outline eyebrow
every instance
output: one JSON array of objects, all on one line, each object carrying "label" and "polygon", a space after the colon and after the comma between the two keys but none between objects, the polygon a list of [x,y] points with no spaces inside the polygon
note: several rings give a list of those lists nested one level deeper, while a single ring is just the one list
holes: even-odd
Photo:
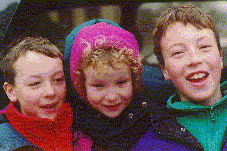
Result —
[{"label": "eyebrow", "polygon": [[87,84],[91,84],[90,85],[103,83],[103,81],[92,79],[88,80],[85,80],[89,83]]},{"label": "eyebrow", "polygon": [[56,72],[51,76],[54,76],[60,73],[62,73],[64,76],[64,72],[62,71],[58,71]]},{"label": "eyebrow", "polygon": [[[196,43],[197,43],[207,38],[210,39],[212,39],[210,37],[206,35],[202,35],[202,36],[197,39],[196,38]],[[173,44],[170,48],[169,46],[169,49],[166,50],[170,50],[172,47],[181,45],[184,46],[184,44],[182,43],[175,43],[177,44]],[[169,38],[168,40],[170,40]]]},{"label": "eyebrow", "polygon": [[[40,78],[42,76],[40,75],[30,75],[29,78]],[[64,72],[62,71],[58,71],[56,72],[51,76],[54,76],[60,73],[62,73],[64,76]]]},{"label": "eyebrow", "polygon": [[27,78],[38,78],[42,76],[36,75],[31,75]]},{"label": "eyebrow", "polygon": [[204,38],[204,36],[201,37],[196,40],[197,42],[203,40]]},{"label": "eyebrow", "polygon": [[184,44],[182,43],[177,43],[172,45],[167,49],[166,50],[168,51],[174,47],[175,46],[183,46],[184,48]]},{"label": "eyebrow", "polygon": [[208,36],[207,35],[203,35],[203,36],[197,39],[196,41],[198,42],[206,38],[212,39]]},{"label": "eyebrow", "polygon": [[199,38],[196,40],[196,44],[198,45],[198,43],[205,39],[207,39],[207,38],[211,40],[211,37],[207,36],[208,35],[203,35],[203,36]]},{"label": "eyebrow", "polygon": [[115,80],[128,80],[132,79],[132,76],[120,76]]}]

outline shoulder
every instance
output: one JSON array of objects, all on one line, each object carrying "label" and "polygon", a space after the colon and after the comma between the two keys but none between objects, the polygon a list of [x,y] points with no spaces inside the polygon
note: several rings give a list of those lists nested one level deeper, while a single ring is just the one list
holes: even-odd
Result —
[{"label": "shoulder", "polygon": [[5,113],[5,110],[0,110],[0,124],[4,123],[8,123],[8,120]]},{"label": "shoulder", "polygon": [[133,148],[132,151],[151,151],[149,150],[161,151],[165,150],[172,151],[178,150],[179,151],[190,151],[190,149],[183,145],[185,144],[181,143],[183,144],[173,141],[175,140],[170,140],[162,138],[155,132],[153,128],[150,128],[145,135],[144,134],[141,138]]},{"label": "shoulder", "polygon": [[38,150],[42,150],[41,149],[32,144],[26,140],[26,138],[18,132],[8,123],[3,123],[1,124],[0,125],[0,151],[2,150],[6,151],[7,150],[23,150],[23,148],[34,148]]}]

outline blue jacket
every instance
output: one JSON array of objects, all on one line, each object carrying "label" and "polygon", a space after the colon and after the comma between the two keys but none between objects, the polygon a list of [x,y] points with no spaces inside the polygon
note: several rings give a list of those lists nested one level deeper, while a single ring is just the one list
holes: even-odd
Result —
[{"label": "blue jacket", "polygon": [[[203,147],[202,146],[195,137],[191,134],[181,125],[173,118],[168,117],[165,117],[165,119],[161,118],[158,120],[156,122],[147,132],[137,143],[133,148],[131,151],[149,151],[153,150],[158,151],[187,151],[204,151]],[[222,147],[222,151],[227,151],[227,146],[226,142],[225,142]],[[163,120],[162,122],[160,121]]]},{"label": "blue jacket", "polygon": [[164,150],[173,151],[202,151],[204,150],[202,146],[193,135],[188,132],[183,126],[178,123],[174,117],[174,115],[161,113],[157,115],[153,115],[152,121],[153,123],[149,130],[147,132],[137,143],[133,148],[132,151],[149,151],[153,150],[158,151],[166,151]]},{"label": "blue jacket", "polygon": [[5,115],[6,114],[4,114],[0,115],[0,150],[1,151],[8,151],[25,150],[30,150],[43,151],[42,149],[32,144],[22,135],[18,132],[9,124],[7,119]]}]

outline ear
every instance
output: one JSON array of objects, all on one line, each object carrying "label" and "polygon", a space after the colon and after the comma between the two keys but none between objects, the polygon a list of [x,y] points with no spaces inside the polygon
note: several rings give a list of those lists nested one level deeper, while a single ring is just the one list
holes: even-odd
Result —
[{"label": "ear", "polygon": [[167,69],[166,69],[164,65],[160,67],[162,68],[161,69],[163,74],[166,81],[169,81],[170,79],[169,73]]},{"label": "ear", "polygon": [[5,82],[3,86],[4,89],[7,95],[11,102],[17,102],[17,97],[15,96],[14,87],[10,84],[7,82]]}]

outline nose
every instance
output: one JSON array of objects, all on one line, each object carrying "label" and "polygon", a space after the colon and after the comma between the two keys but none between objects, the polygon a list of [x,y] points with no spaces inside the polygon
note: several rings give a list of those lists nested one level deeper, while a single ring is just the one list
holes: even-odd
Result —
[{"label": "nose", "polygon": [[55,91],[54,87],[50,82],[46,82],[44,88],[44,96],[47,97],[54,97],[55,93]]},{"label": "nose", "polygon": [[200,64],[201,64],[203,59],[202,60],[203,57],[199,50],[197,50],[193,48],[191,48],[190,55],[189,54],[190,57],[188,65],[188,66],[192,67],[190,66],[196,66]]},{"label": "nose", "polygon": [[118,93],[116,89],[110,89],[112,90],[107,90],[105,94],[105,99],[111,102],[112,102],[116,101],[118,97]]}]

